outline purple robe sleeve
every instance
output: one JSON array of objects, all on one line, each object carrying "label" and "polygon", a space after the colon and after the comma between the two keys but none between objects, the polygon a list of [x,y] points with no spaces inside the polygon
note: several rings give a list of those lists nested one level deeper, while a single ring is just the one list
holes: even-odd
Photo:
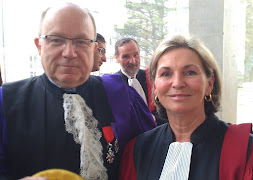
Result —
[{"label": "purple robe sleeve", "polygon": [[114,132],[116,138],[119,139],[119,143],[120,147],[124,148],[125,144],[132,139],[137,136],[157,126],[148,107],[143,100],[135,90],[124,83],[120,75],[118,74],[113,74],[111,75],[105,75],[101,77],[103,81],[104,86],[108,99],[110,105],[115,119],[115,123],[116,124],[112,125]]},{"label": "purple robe sleeve", "polygon": [[6,155],[7,141],[7,137],[6,126],[4,117],[3,113],[2,96],[2,87],[0,87],[0,174],[5,174],[7,173],[6,166]]}]

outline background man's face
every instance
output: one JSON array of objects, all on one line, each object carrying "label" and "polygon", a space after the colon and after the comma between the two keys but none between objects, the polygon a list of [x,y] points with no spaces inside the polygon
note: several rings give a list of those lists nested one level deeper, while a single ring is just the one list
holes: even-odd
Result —
[{"label": "background man's face", "polygon": [[118,47],[119,53],[119,54],[117,57],[115,54],[115,57],[118,63],[120,63],[121,66],[124,72],[130,76],[134,76],[139,70],[140,64],[140,58],[139,49],[137,45],[134,41],[132,41],[122,44],[122,46]]},{"label": "background man's face", "polygon": [[[105,55],[106,49],[106,44],[104,42],[98,41],[98,46],[94,53],[94,63],[92,72],[93,71],[97,71],[101,68],[99,67],[104,63],[102,62],[106,62],[106,53]],[[100,53],[103,51],[104,50],[104,53]],[[102,48],[103,50],[101,50]]]}]

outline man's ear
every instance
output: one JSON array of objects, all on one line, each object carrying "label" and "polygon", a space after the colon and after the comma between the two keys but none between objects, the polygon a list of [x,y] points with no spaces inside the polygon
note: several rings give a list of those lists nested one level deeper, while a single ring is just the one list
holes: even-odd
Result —
[{"label": "man's ear", "polygon": [[93,52],[94,53],[98,46],[98,43],[96,41],[95,44]]},{"label": "man's ear", "polygon": [[119,63],[119,62],[118,58],[116,54],[114,54],[114,58],[115,58],[117,63]]},{"label": "man's ear", "polygon": [[39,55],[41,55],[41,51],[40,38],[36,37],[34,40],[34,42],[37,48]]}]

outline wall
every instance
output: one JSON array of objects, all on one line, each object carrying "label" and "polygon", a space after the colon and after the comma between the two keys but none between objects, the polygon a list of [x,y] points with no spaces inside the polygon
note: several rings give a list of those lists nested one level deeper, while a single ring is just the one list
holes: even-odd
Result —
[{"label": "wall", "polygon": [[212,52],[217,61],[222,74],[223,79],[222,106],[221,112],[217,113],[217,114],[222,120],[233,123],[236,123],[237,111],[237,60],[239,51],[238,48],[238,39],[244,40],[243,37],[238,38],[239,31],[240,27],[238,25],[237,17],[236,7],[238,7],[239,2],[233,2],[230,0],[189,0],[189,30],[190,34],[197,35],[206,45]]}]

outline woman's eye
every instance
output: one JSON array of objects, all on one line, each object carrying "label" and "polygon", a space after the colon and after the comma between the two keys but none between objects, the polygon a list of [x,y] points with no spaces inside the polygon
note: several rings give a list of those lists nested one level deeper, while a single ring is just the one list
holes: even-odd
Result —
[{"label": "woman's eye", "polygon": [[191,75],[195,75],[198,74],[194,71],[190,70],[191,71],[187,71],[186,74],[186,75],[191,76]]},{"label": "woman's eye", "polygon": [[171,76],[172,73],[168,72],[162,72],[161,75],[161,77],[167,77]]}]

